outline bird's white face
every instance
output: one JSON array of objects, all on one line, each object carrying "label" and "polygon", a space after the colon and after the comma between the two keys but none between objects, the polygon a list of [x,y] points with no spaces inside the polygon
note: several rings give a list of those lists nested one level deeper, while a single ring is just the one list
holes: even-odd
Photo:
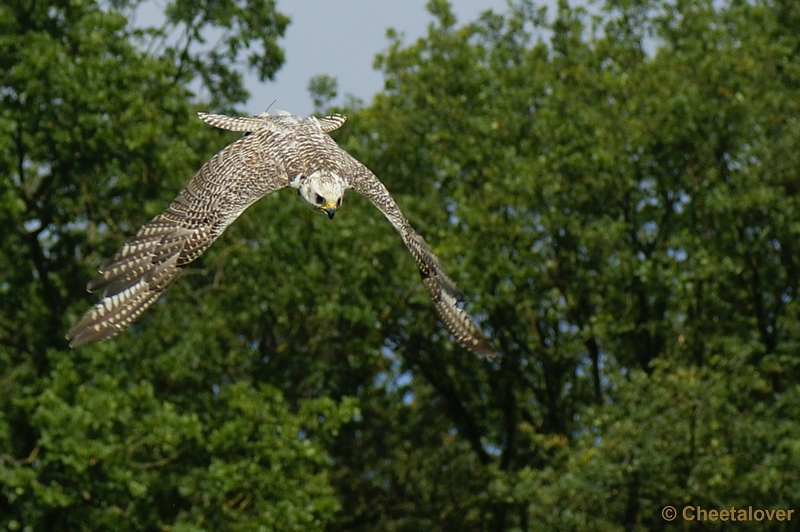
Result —
[{"label": "bird's white face", "polygon": [[327,214],[329,218],[333,218],[336,212],[341,205],[343,195],[346,188],[345,180],[338,175],[320,171],[317,171],[310,175],[299,184],[298,189],[298,193],[300,196],[309,207]]}]

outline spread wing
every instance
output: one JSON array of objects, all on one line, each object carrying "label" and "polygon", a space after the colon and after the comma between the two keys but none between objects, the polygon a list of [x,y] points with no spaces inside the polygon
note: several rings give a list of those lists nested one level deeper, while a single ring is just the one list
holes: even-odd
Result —
[{"label": "spread wing", "polygon": [[352,169],[350,186],[366,197],[380,210],[393,226],[415,259],[423,284],[436,309],[437,313],[447,329],[462,346],[474,353],[493,359],[497,354],[465,311],[457,305],[464,300],[463,293],[446,273],[440,262],[430,249],[423,237],[412,228],[385,187],[372,172],[356,159],[349,157]]},{"label": "spread wing", "polygon": [[[251,122],[246,124],[250,133],[220,151],[206,163],[164,212],[143,225],[134,237],[122,246],[115,256],[101,267],[98,274],[86,287],[90,292],[105,290],[101,300],[82,317],[67,333],[71,348],[111,338],[126,328],[157,300],[188,264],[201,255],[247,207],[265,195],[288,185],[288,175],[274,154],[280,149],[280,136],[271,128]],[[219,128],[230,124],[218,115],[201,115],[201,119]]]}]

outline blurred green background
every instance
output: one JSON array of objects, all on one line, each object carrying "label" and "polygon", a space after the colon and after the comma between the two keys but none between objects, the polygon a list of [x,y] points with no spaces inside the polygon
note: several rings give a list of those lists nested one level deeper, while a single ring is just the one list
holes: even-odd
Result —
[{"label": "blurred green background", "polygon": [[[407,251],[378,211],[351,192],[335,222],[311,212],[286,189],[257,203],[135,324],[114,340],[72,351],[63,334],[97,298],[83,289],[97,267],[149,218],[162,211],[208,157],[237,136],[210,128],[196,119],[196,111],[236,113],[248,99],[243,73],[271,79],[284,60],[280,41],[289,21],[270,0],[172,0],[164,4],[165,25],[141,28],[132,24],[138,0],[9,0],[0,7],[0,530],[219,531],[223,530],[358,531],[720,530],[728,523],[664,521],[662,507],[800,509],[800,329],[798,304],[800,212],[800,4],[792,0],[606,0],[590,12],[562,1],[556,10],[514,0],[505,12],[458,23],[445,0],[428,2],[435,21],[424,38],[407,44],[393,33],[377,60],[386,87],[368,103],[327,108],[338,92],[335,78],[317,77],[308,84],[319,112],[344,112],[349,120],[333,137],[379,176],[467,294],[467,308],[500,351],[497,363],[472,356],[455,344],[437,321]],[[736,523],[737,530],[794,530],[791,522]]]}]

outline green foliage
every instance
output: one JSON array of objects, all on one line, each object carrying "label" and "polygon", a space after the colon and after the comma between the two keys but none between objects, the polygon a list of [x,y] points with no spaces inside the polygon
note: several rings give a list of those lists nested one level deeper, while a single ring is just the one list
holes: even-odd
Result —
[{"label": "green foliage", "polygon": [[[451,507],[445,500],[428,509],[424,498],[394,486],[395,505],[424,508],[442,530],[661,529],[668,526],[659,513],[666,504],[790,508],[796,504],[796,410],[788,407],[798,393],[796,280],[797,172],[798,114],[797,37],[781,14],[790,4],[733,3],[724,6],[701,2],[609,2],[602,16],[589,20],[584,11],[562,4],[551,22],[529,2],[519,2],[506,17],[487,13],[477,22],[458,28],[443,3],[430,4],[439,21],[424,39],[406,45],[395,39],[377,63],[385,71],[387,89],[352,120],[348,146],[394,189],[415,195],[410,218],[432,224],[422,229],[467,291],[471,307],[500,347],[502,362],[491,368],[452,357],[445,346],[419,346],[410,330],[399,350],[414,378],[410,390],[435,388],[450,427],[471,444],[462,449],[475,457],[473,490],[453,478],[442,481],[472,492],[471,509],[445,527]],[[378,516],[381,529],[421,529],[431,525]],[[461,457],[441,461],[441,468],[455,467]],[[423,440],[416,429],[407,438]]]},{"label": "green foliage", "polygon": [[337,87],[338,83],[336,78],[326,75],[319,75],[312,78],[309,82],[308,87],[308,91],[311,96],[314,103],[314,108],[318,111],[322,109],[327,105],[337,96]]},{"label": "green foliage", "polygon": [[[242,103],[249,97],[243,86],[242,74],[234,67],[240,59],[244,49],[249,51],[246,58],[248,68],[256,72],[261,81],[271,80],[284,61],[283,51],[277,44],[278,38],[282,37],[290,19],[276,10],[276,2],[272,0],[226,0],[211,2],[197,2],[193,0],[174,0],[165,7],[166,22],[164,27],[152,31],[158,45],[164,48],[164,55],[179,65],[181,80],[185,85],[198,77],[209,93],[209,104],[214,108],[225,107],[228,103]],[[206,44],[209,39],[216,43],[210,49]],[[142,0],[132,0],[136,3]]]},{"label": "green foliage", "polygon": [[[352,110],[336,139],[378,174],[467,295],[468,306],[502,355],[496,363],[469,356],[443,332],[396,234],[369,202],[351,193],[334,222],[310,212],[286,190],[256,203],[140,320],[115,340],[70,352],[62,335],[94,299],[83,288],[97,266],[148,218],[158,213],[211,153],[236,136],[208,128],[193,118],[194,110],[231,109],[246,98],[237,64],[242,58],[266,80],[283,61],[276,43],[288,21],[268,2],[170,3],[163,28],[131,28],[137,2],[5,3],[0,9],[0,221],[0,474],[0,526],[10,530],[608,530],[723,529],[721,522],[666,523],[662,507],[793,509],[800,493],[798,270],[799,18],[796,2],[607,1],[596,16],[562,2],[554,14],[521,0],[502,15],[487,12],[474,22],[460,26],[447,2],[428,3],[435,20],[422,40],[403,44],[395,34],[377,61],[387,85],[368,107]],[[318,76],[309,86],[319,109],[332,99],[336,81]],[[792,523],[763,522],[758,529],[781,530]],[[198,80],[209,101],[192,103]]]},{"label": "green foliage", "polygon": [[[32,414],[28,423],[38,434],[36,445],[26,459],[16,461],[5,455],[3,485],[19,518],[4,522],[38,523],[44,510],[58,511],[60,525],[65,531],[88,525],[98,529],[136,530],[162,523],[188,530],[252,529],[260,526],[270,530],[315,530],[339,507],[327,478],[327,457],[319,442],[330,438],[341,422],[351,419],[354,411],[350,400],[338,405],[328,398],[306,401],[297,412],[290,412],[279,390],[243,381],[215,388],[203,397],[194,398],[208,408],[190,408],[169,401],[169,394],[157,394],[156,385],[147,379],[131,381],[136,372],[108,367],[107,361],[71,360],[58,355],[39,395],[16,398],[11,403]],[[93,367],[94,372],[81,372],[77,367]]]},{"label": "green foliage", "polygon": [[[159,338],[139,338],[137,345],[108,344],[74,353],[67,349],[63,331],[95,299],[83,289],[93,270],[146,218],[155,214],[225,138],[197,122],[187,86],[198,74],[218,106],[232,106],[246,98],[233,64],[238,49],[251,41],[260,41],[264,51],[248,60],[266,77],[283,61],[274,44],[287,22],[269,3],[168,6],[168,22],[162,29],[135,29],[127,22],[137,4],[119,3],[102,8],[93,2],[42,3],[14,2],[0,5],[0,78],[3,92],[0,115],[0,220],[5,228],[0,237],[0,376],[0,524],[4,530],[169,530],[320,530],[339,506],[328,478],[326,444],[356,411],[349,399],[318,396],[286,401],[277,389],[234,370],[240,360],[222,355],[196,331],[181,346],[158,344]],[[196,50],[204,28],[229,28],[220,50]],[[171,31],[182,24],[184,39],[172,46],[163,45]]]}]

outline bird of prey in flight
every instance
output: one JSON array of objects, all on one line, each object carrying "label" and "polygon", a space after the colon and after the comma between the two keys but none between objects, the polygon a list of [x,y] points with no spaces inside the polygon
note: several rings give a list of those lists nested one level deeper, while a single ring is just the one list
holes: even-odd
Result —
[{"label": "bird of prey in flight", "polygon": [[275,116],[264,113],[249,118],[200,113],[200,120],[218,128],[246,133],[242,137],[215,154],[176,197],[165,211],[148,222],[100,269],[98,275],[86,285],[90,292],[104,290],[103,297],[66,333],[72,348],[117,336],[160,297],[186,266],[201,254],[253,203],[272,192],[287,187],[294,188],[306,204],[332,218],[340,207],[344,191],[352,188],[368,198],[391,223],[414,258],[424,286],[446,328],[463,347],[476,354],[492,358],[494,350],[459,304],[464,296],[447,274],[423,238],[410,225],[385,187],[369,169],[341,148],[328,134],[347,120],[341,115],[302,118],[281,111]]}]

